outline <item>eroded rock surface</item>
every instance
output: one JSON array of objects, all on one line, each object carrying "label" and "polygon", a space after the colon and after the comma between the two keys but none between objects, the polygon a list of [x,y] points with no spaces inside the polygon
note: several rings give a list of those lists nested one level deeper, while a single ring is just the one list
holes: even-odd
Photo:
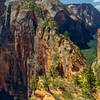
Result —
[{"label": "eroded rock surface", "polygon": [[[10,95],[14,97],[14,100],[20,99],[22,100],[26,100],[28,95],[29,97],[31,93],[30,86],[30,79],[33,74],[36,76],[41,75],[49,71],[50,68],[53,62],[54,55],[56,54],[58,55],[60,59],[60,63],[58,66],[59,70],[63,76],[67,78],[72,79],[74,74],[83,72],[86,68],[87,67],[85,58],[83,56],[80,52],[79,48],[70,41],[70,39],[66,38],[62,35],[58,35],[57,25],[55,23],[53,19],[45,8],[40,7],[37,9],[34,8],[33,10],[27,7],[26,4],[20,5],[20,3],[16,2],[15,2],[10,5],[9,4],[7,8],[8,14],[4,17],[6,24],[1,28],[0,39],[0,87],[1,89],[5,89]],[[37,7],[36,3],[34,5]]]}]

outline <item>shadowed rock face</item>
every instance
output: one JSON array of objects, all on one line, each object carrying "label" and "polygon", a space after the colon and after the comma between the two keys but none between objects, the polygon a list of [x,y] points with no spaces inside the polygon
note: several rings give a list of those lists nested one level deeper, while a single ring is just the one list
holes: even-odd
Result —
[{"label": "shadowed rock face", "polygon": [[0,0],[0,34],[2,30],[3,25],[4,27],[5,22],[5,18],[4,13],[6,9],[6,8],[5,4],[6,0]]},{"label": "shadowed rock face", "polygon": [[[28,75],[27,68],[29,67],[28,62],[27,64],[29,58],[32,58],[32,55],[34,51],[34,45],[33,47],[34,41],[34,37],[36,33],[37,23],[37,21],[34,12],[28,10],[28,11],[23,10],[23,8],[20,8],[20,6],[13,7],[13,6],[8,5],[7,9],[7,13],[9,14],[5,15],[4,21],[5,19],[5,25],[3,22],[3,24],[1,23],[2,26],[0,36],[0,72],[0,87],[1,89],[5,89],[9,94],[10,95],[14,96],[14,100],[20,99],[22,100],[26,100],[27,98],[27,77],[29,77]],[[12,13],[11,11],[12,9]],[[1,20],[2,22],[2,19]]]},{"label": "shadowed rock face", "polygon": [[8,94],[5,90],[1,89],[3,90],[0,90],[0,99],[3,100],[7,100],[5,99],[10,100],[14,100],[12,95],[11,97],[9,94],[9,92]]},{"label": "shadowed rock face", "polygon": [[89,48],[87,44],[91,39],[93,39],[90,33],[92,32],[87,28],[86,27],[84,22],[76,21],[69,17],[69,16],[65,11],[61,11],[57,13],[55,17],[55,20],[57,24],[59,29],[59,33],[65,34],[64,33],[65,31],[69,32],[70,39],[77,45],[82,49]]},{"label": "shadowed rock face", "polygon": [[[92,6],[94,5],[84,3],[82,4],[74,4],[66,5],[66,6],[68,10],[71,14],[70,16],[72,16],[72,20],[74,16],[75,17],[76,15],[76,20],[80,19],[81,20],[82,20],[88,25],[91,27],[91,26],[95,28],[93,29],[100,27],[100,23],[99,19],[100,17],[100,13],[97,9]],[[96,33],[96,30],[95,31]]]},{"label": "shadowed rock face", "polygon": [[[80,47],[80,49],[85,49],[89,48],[87,44],[89,41],[93,39],[92,34],[95,34],[97,30],[98,27],[100,27],[100,23],[99,19],[100,15],[100,12],[96,9],[90,4],[71,4],[67,5],[64,5],[66,9],[58,12],[55,17],[55,20],[58,26],[59,30],[59,32],[63,34],[66,31],[68,31],[71,39],[74,43]],[[66,10],[67,10],[68,13],[69,11],[69,15],[67,12],[66,14]],[[62,15],[63,17],[64,20],[62,20]]]},{"label": "shadowed rock face", "polygon": [[47,8],[50,13],[55,20],[57,24],[59,29],[59,33],[64,34],[65,31],[68,31],[71,39],[80,49],[87,49],[89,48],[87,43],[94,38],[91,36],[96,33],[97,30],[100,26],[100,19],[99,21],[100,16],[100,12],[90,4],[84,4],[86,3],[80,4],[63,4],[58,1],[60,0],[53,1],[55,0],[49,0],[51,1],[47,0],[46,1],[44,0],[37,0],[36,3],[40,4],[44,7]]},{"label": "shadowed rock face", "polygon": [[[56,53],[59,56],[60,60],[60,64],[57,66],[60,73],[64,76],[70,79],[72,79],[75,73],[79,73],[84,71],[86,67],[86,61],[82,54],[80,52],[77,46],[74,45],[70,40],[61,35],[56,34],[58,33],[57,26],[54,21],[50,16],[50,15],[47,10],[43,8],[30,10],[26,5],[20,6],[18,2],[14,2],[11,6],[9,4],[7,8],[8,14],[4,16],[5,23],[4,25],[1,23],[0,24],[2,26],[0,36],[0,90],[4,89],[5,92],[14,97],[14,100],[26,100],[28,95],[29,97],[31,93],[30,84],[30,79],[33,74],[37,77],[44,74],[49,71],[50,68],[53,63],[53,59]],[[2,19],[0,19],[0,21],[2,21]]]}]

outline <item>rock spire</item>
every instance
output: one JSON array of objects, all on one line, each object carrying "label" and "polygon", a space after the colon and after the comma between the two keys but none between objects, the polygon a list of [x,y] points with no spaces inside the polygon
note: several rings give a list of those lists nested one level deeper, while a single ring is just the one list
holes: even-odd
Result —
[{"label": "rock spire", "polygon": [[98,30],[98,40],[97,51],[98,49],[97,54],[98,60],[98,64],[100,64],[100,27]]}]

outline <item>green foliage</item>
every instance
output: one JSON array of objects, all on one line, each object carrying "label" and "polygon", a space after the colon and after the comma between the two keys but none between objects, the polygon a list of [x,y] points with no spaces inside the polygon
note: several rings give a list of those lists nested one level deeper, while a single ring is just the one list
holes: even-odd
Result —
[{"label": "green foliage", "polygon": [[95,76],[91,67],[92,66],[89,66],[87,71],[85,75],[87,80],[87,83],[91,89],[92,88],[95,86],[96,79],[96,76]]},{"label": "green foliage", "polygon": [[[39,84],[37,79],[37,82],[36,80],[32,75],[31,83],[30,81],[32,89],[34,86],[35,88],[40,87],[48,91],[56,100],[60,100],[60,97],[62,97],[66,99],[64,100],[69,99],[67,100],[72,100],[72,97],[70,89],[69,91],[68,88],[66,81],[65,82],[64,78],[62,78],[59,74],[58,69],[57,71],[57,67],[60,63],[60,60],[58,54],[56,53],[55,52],[53,60],[53,64],[52,65],[49,73],[47,73],[39,78],[43,79],[42,80],[42,84]],[[51,92],[51,89],[58,90],[58,89],[62,91],[62,94],[55,94]],[[37,86],[40,85],[42,86]]]},{"label": "green foliage", "polygon": [[60,62],[59,55],[56,53],[55,52],[54,59],[53,60],[55,65],[58,65]]},{"label": "green foliage", "polygon": [[80,79],[81,78],[77,75],[75,76],[74,77],[74,81],[75,85],[79,86],[81,84]]},{"label": "green foliage", "polygon": [[50,22],[45,16],[43,27],[44,27],[46,28],[44,29],[48,31],[51,26]]},{"label": "green foliage", "polygon": [[8,12],[6,10],[4,13],[0,15],[0,20],[5,16],[9,15],[8,14]]},{"label": "green foliage", "polygon": [[[62,78],[61,77],[55,78],[54,79],[50,76],[46,75],[48,76],[41,76],[41,78],[43,81],[43,87],[44,89],[48,89],[49,86],[49,91],[52,95],[52,97],[53,95],[56,100],[61,100],[59,99],[61,95],[64,99],[65,97],[65,100],[68,99],[68,100],[72,100],[72,96],[71,91],[67,90],[67,86],[68,88],[66,81]],[[55,90],[60,89],[62,92],[62,94],[55,94],[51,93],[50,89],[54,89]]]},{"label": "green foliage", "polygon": [[[43,76],[41,76],[41,78],[43,81],[43,88],[48,88],[49,89],[50,88],[50,84],[54,83],[55,82],[54,79],[55,79],[59,76],[59,72],[58,72],[56,67],[58,67],[56,66],[60,63],[59,56],[56,54],[55,53],[53,63],[50,69],[50,72]],[[52,80],[53,80],[53,81],[52,82]]]},{"label": "green foliage", "polygon": [[36,11],[34,12],[38,13],[39,16],[43,16],[42,11],[42,9],[40,5],[35,3],[33,3],[35,2],[31,0],[29,1],[23,0],[19,0],[21,1],[20,4],[22,7],[24,5],[31,10]]},{"label": "green foliage", "polygon": [[66,30],[64,33],[65,38],[66,37],[69,38],[69,34]]},{"label": "green foliage", "polygon": [[100,86],[100,66],[95,66],[95,71],[96,77],[97,79],[95,84],[97,85],[95,86]]},{"label": "green foliage", "polygon": [[81,50],[81,51],[85,57],[88,62],[89,65],[91,65],[96,57],[97,57],[97,53],[96,49],[84,49],[86,50]]},{"label": "green foliage", "polygon": [[93,90],[89,87],[88,87],[82,90],[82,96],[87,99],[91,100],[95,100],[95,98],[93,96]]},{"label": "green foliage", "polygon": [[45,76],[41,76],[41,78],[43,81],[43,88],[45,89],[49,89],[49,85],[51,84],[51,79],[50,75],[45,75],[47,76],[43,75]]},{"label": "green foliage", "polygon": [[27,100],[37,100],[34,98],[30,98]]},{"label": "green foliage", "polygon": [[74,78],[74,83],[77,87],[78,85],[80,89],[81,87],[81,89],[85,87],[83,86],[86,85],[86,80],[83,76],[77,75],[75,75]]},{"label": "green foliage", "polygon": [[62,91],[66,90],[67,85],[65,80],[63,78],[59,77],[55,79],[54,79],[50,82],[52,82],[52,87],[55,89],[61,89]]},{"label": "green foliage", "polygon": [[51,66],[50,73],[53,78],[57,78],[59,75],[59,73],[57,69],[58,64],[60,64],[60,60],[58,54],[56,52],[53,59],[53,64]]},{"label": "green foliage", "polygon": [[38,79],[33,76],[32,76],[30,80],[30,86],[32,90],[34,90],[38,88],[39,86]]},{"label": "green foliage", "polygon": [[34,8],[35,6],[33,2],[31,1],[24,1],[25,5],[27,5],[28,8]]},{"label": "green foliage", "polygon": [[50,71],[50,73],[53,78],[57,78],[59,74],[59,72],[57,70],[56,65],[52,65]]},{"label": "green foliage", "polygon": [[80,88],[82,92],[82,96],[86,98],[91,100],[95,100],[93,96],[93,94],[95,91],[96,82],[96,78],[91,67],[92,66],[89,66],[85,74],[86,75],[80,76],[76,75],[74,78],[74,82],[78,87],[79,85],[79,89]]},{"label": "green foliage", "polygon": [[87,60],[89,65],[91,65],[96,57],[97,57],[97,34],[93,35],[94,39],[89,41],[88,46],[91,48],[82,50],[80,51],[83,53]]},{"label": "green foliage", "polygon": [[[70,90],[68,90],[68,86],[65,80],[64,79],[64,78],[59,77],[55,79],[54,79],[51,81],[53,89],[60,89],[62,92],[63,93],[59,96],[61,96],[66,100],[66,99],[71,100],[72,100],[72,95]],[[59,100],[58,98],[57,100]]]},{"label": "green foliage", "polygon": [[[72,100],[72,96],[70,91],[66,89],[68,88],[66,81],[65,81],[63,77],[62,79],[62,77],[58,75],[58,73],[57,69],[55,69],[57,67],[53,66],[54,70],[53,68],[50,72],[51,73],[49,73],[45,76],[41,76],[41,78],[43,81],[43,87],[44,89],[48,89],[49,91],[56,100],[61,100],[59,99],[61,95],[64,99],[65,97],[65,100],[68,99],[68,100]],[[62,94],[55,94],[51,93],[50,89],[54,89],[55,90],[60,89],[62,92]],[[54,59],[54,63],[55,65],[59,64],[59,59],[58,61],[59,58],[57,54],[55,54]]]},{"label": "green foliage", "polygon": [[72,96],[71,92],[70,92],[66,90],[66,92],[65,90],[62,94],[62,97],[66,100],[72,100],[73,99]]}]

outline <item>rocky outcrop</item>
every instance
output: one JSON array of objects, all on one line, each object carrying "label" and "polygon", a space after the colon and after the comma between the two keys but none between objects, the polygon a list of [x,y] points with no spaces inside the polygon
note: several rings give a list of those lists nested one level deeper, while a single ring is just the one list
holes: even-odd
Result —
[{"label": "rocky outcrop", "polygon": [[[69,79],[72,79],[74,74],[83,72],[86,68],[87,67],[85,58],[83,56],[80,52],[79,48],[70,41],[70,39],[66,38],[62,35],[58,35],[57,32],[58,34],[57,26],[53,19],[45,8],[41,8],[41,7],[32,2],[32,6],[31,6],[27,3],[14,2],[9,4],[7,8],[8,14],[4,17],[6,25],[1,29],[0,40],[0,80],[0,88],[5,90],[10,95],[14,97],[14,100],[20,99],[22,100],[26,100],[28,95],[29,97],[31,93],[30,86],[30,79],[33,74],[36,77],[45,73],[48,72],[53,62],[53,59],[56,53],[58,55],[60,59],[60,63],[58,66],[59,70],[63,76],[64,76]],[[35,7],[32,10],[31,7]]]},{"label": "rocky outcrop", "polygon": [[[92,65],[92,68],[95,75],[98,81],[100,81],[100,30],[99,28],[97,34],[98,32],[98,39],[97,52],[97,57],[94,61]],[[100,91],[98,87],[96,87],[96,94],[95,92],[94,97],[97,99],[95,100],[99,100],[100,98]]]},{"label": "rocky outcrop", "polygon": [[97,32],[98,34],[98,41],[97,45],[98,43],[97,48],[97,57],[93,63],[92,66],[93,68],[98,67],[100,66],[100,30],[99,28]]},{"label": "rocky outcrop", "polygon": [[98,45],[97,50],[98,48],[97,54],[98,60],[98,64],[100,64],[100,29],[98,29]]},{"label": "rocky outcrop", "polygon": [[[100,13],[97,9],[93,7],[93,5],[85,3],[81,4],[72,4],[66,5],[68,10],[71,14],[70,16],[71,16],[73,20],[75,16],[77,18],[74,20],[79,20],[79,19],[84,21],[87,25],[94,27],[94,29],[99,27],[100,25],[99,16],[100,18]],[[96,33],[96,30],[95,31]]]},{"label": "rocky outcrop", "polygon": [[[65,10],[61,11],[59,11],[55,17],[55,21],[56,21],[59,28],[59,32],[61,33],[65,33],[63,32],[68,31],[69,33],[69,35],[72,41],[82,49],[85,49],[89,48],[87,44],[89,41],[93,39],[92,34],[95,34],[98,28],[99,26],[100,28],[100,21],[98,21],[98,20],[100,16],[100,12],[90,4],[71,4],[67,5],[64,5],[68,13],[67,14]],[[63,15],[63,20],[62,18]],[[59,23],[62,22],[64,23]]]},{"label": "rocky outcrop", "polygon": [[59,29],[59,33],[65,34],[66,30],[69,34],[70,38],[74,43],[80,47],[80,49],[84,49],[89,48],[87,44],[91,39],[93,39],[91,35],[90,36],[91,31],[87,28],[86,27],[84,22],[76,21],[71,18],[70,17],[65,11],[60,11],[56,14],[55,19],[55,20],[57,24]]},{"label": "rocky outcrop", "polygon": [[84,4],[86,3],[80,4],[63,4],[58,1],[59,0],[54,1],[56,0],[38,0],[35,2],[41,5],[47,9],[48,9],[48,10],[52,16],[55,20],[59,29],[59,33],[62,34],[64,34],[65,31],[68,31],[69,33],[69,35],[71,39],[74,43],[80,47],[80,49],[88,49],[89,47],[87,43],[91,40],[93,39],[92,34],[95,34],[98,28],[99,26],[100,28],[100,23],[99,19],[100,15],[100,12],[90,4]]}]

